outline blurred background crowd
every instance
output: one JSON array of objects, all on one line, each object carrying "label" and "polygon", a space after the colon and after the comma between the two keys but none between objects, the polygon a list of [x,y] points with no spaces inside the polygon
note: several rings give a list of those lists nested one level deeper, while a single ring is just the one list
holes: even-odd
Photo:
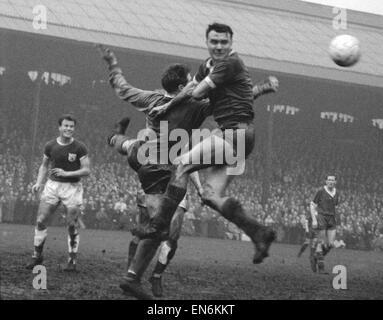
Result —
[{"label": "blurred background crowd", "polygon": [[[283,131],[283,125],[274,131],[271,173],[269,191],[266,202],[262,201],[262,195],[266,140],[260,135],[257,139],[257,146],[247,162],[245,174],[235,179],[230,186],[228,193],[241,201],[246,209],[261,222],[274,227],[278,234],[278,241],[288,243],[300,243],[304,236],[302,221],[309,213],[309,205],[319,187],[323,186],[327,174],[335,174],[338,182],[337,187],[341,195],[341,203],[337,210],[339,224],[338,238],[343,240],[349,248],[372,249],[383,231],[382,219],[383,205],[383,164],[373,142],[357,144],[337,140],[335,129],[322,128],[321,134],[298,134],[293,130]],[[123,157],[107,147],[105,138],[112,121],[106,122],[104,117],[98,112],[80,115],[76,137],[88,146],[92,167],[92,175],[83,181],[84,188],[83,227],[100,229],[121,230],[129,230],[134,226],[137,210],[135,198],[139,185],[138,179]],[[44,144],[57,135],[57,113],[45,114],[44,126],[40,128],[32,168],[28,168],[29,133],[19,119],[10,119],[9,123],[4,123],[0,135],[0,214],[2,222],[11,223],[35,224],[38,202],[38,196],[31,194],[31,187],[35,181],[38,168],[41,162]],[[239,240],[247,240],[240,230],[213,211],[202,206],[194,188],[190,185],[190,210],[186,213],[183,229],[183,235],[212,237]],[[65,213],[62,209],[51,221],[51,225],[63,225],[65,221]],[[28,170],[32,171],[32,177],[28,183]],[[203,171],[200,178],[203,182]]]}]

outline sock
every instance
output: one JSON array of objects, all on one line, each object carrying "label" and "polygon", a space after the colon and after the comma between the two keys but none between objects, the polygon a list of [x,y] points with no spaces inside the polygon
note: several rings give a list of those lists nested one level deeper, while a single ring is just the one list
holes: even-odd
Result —
[{"label": "sock", "polygon": [[252,237],[256,231],[262,227],[255,218],[247,213],[245,211],[239,201],[233,198],[228,198],[224,203],[221,210],[221,214],[228,220],[235,224],[241,229],[249,236]]},{"label": "sock", "polygon": [[323,252],[323,256],[325,256],[331,251],[332,247],[331,245],[327,244],[328,245],[323,245],[323,250],[322,248]]},{"label": "sock", "polygon": [[159,252],[158,260],[154,269],[153,273],[153,277],[161,277],[171,260],[174,256],[177,248],[177,242],[176,242],[172,244],[168,241],[162,243]]},{"label": "sock", "polygon": [[73,253],[77,253],[78,251],[80,239],[80,236],[77,229],[73,226],[69,226],[68,229],[68,250],[69,254]]},{"label": "sock", "polygon": [[160,245],[160,241],[153,239],[141,239],[138,245],[136,253],[129,269],[128,273],[130,272],[136,274],[138,279],[140,279],[146,270],[151,261],[155,255],[159,245]]},{"label": "sock", "polygon": [[123,155],[127,155],[127,150],[128,149],[124,148],[124,143],[130,140],[129,139],[127,136],[117,134],[113,136],[114,143],[113,147],[117,150],[116,151]]},{"label": "sock", "polygon": [[170,226],[171,221],[178,206],[185,196],[187,190],[183,188],[177,187],[172,185],[168,185],[167,191],[161,201],[155,215],[151,220],[150,224],[158,231],[163,231]]},{"label": "sock", "polygon": [[42,255],[44,244],[46,240],[47,236],[47,228],[46,228],[43,230],[39,230],[36,228],[35,227],[34,244],[34,252],[33,256],[37,257],[38,256]]},{"label": "sock", "polygon": [[128,270],[130,266],[137,250],[138,244],[138,242],[136,238],[135,238],[130,242],[129,246],[128,257],[128,261],[127,266],[128,264]]},{"label": "sock", "polygon": [[309,245],[309,244],[308,242],[304,242],[300,249],[299,254],[298,252],[298,256],[301,256],[306,249]]}]

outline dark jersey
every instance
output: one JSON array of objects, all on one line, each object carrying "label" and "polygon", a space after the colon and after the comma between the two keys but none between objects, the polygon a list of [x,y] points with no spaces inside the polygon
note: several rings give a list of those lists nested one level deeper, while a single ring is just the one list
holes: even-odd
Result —
[{"label": "dark jersey", "polygon": [[[190,138],[193,129],[199,128],[207,117],[212,115],[212,108],[208,100],[198,100],[191,98],[183,101],[174,107],[171,112],[167,112],[162,118],[150,117],[148,114],[152,108],[163,105],[173,98],[158,92],[142,90],[134,87],[128,83],[122,73],[121,69],[115,67],[110,74],[109,81],[120,99],[129,102],[136,108],[146,114],[146,122],[147,128],[151,129],[156,133],[156,138],[151,140],[149,143],[156,143],[160,147],[157,149],[160,153],[161,148],[166,148],[165,153],[167,154],[171,147],[178,142],[170,140],[168,135],[175,129],[184,129]],[[167,127],[167,130],[161,130],[161,124],[163,128]]]},{"label": "dark jersey", "polygon": [[[44,151],[44,155],[49,159],[51,164],[51,168],[59,168],[65,171],[75,171],[81,169],[81,164],[80,160],[88,154],[87,148],[83,143],[78,141],[74,139],[73,142],[68,145],[62,145],[57,142],[57,138],[48,142],[45,146]],[[77,177],[57,177],[53,175],[50,175],[49,178],[54,181],[75,183],[81,180]]]},{"label": "dark jersey", "polygon": [[336,211],[335,210],[336,207],[339,203],[339,195],[335,188],[335,195],[333,196],[329,194],[324,187],[317,192],[313,201],[317,206],[317,208],[318,214],[327,215],[335,215]]},{"label": "dark jersey", "polygon": [[232,52],[227,58],[213,63],[213,59],[207,59],[200,67],[195,77],[196,82],[200,82],[206,78],[207,82],[213,88],[209,92],[209,98],[213,108],[213,115],[215,120],[221,128],[229,127],[233,124],[240,122],[248,122],[252,121],[254,117],[253,104],[253,86],[251,78],[247,69],[242,60],[237,53]]}]

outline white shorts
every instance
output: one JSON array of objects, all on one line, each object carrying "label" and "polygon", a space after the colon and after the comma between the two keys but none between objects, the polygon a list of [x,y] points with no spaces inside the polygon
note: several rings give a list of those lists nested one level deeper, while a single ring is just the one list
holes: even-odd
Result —
[{"label": "white shorts", "polygon": [[41,196],[41,200],[49,204],[53,205],[57,205],[61,201],[65,207],[72,207],[81,206],[83,201],[83,188],[81,182],[72,183],[66,182],[61,182],[55,181],[48,179]]}]

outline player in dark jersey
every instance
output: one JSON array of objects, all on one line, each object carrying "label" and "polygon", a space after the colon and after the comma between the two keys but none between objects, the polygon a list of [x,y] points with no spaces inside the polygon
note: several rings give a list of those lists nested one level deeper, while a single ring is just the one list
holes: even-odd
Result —
[{"label": "player in dark jersey", "polygon": [[[232,49],[232,29],[227,25],[215,23],[207,27],[206,34],[206,41],[210,57],[203,63],[194,79],[194,87],[190,85],[170,103],[167,110],[172,110],[172,104],[189,96],[198,99],[208,96],[213,108],[213,115],[219,127],[207,138],[177,159],[178,165],[161,203],[161,207],[158,214],[151,220],[150,227],[143,231],[141,237],[157,237],[169,224],[174,210],[185,194],[189,174],[199,169],[207,169],[207,177],[202,197],[205,204],[218,211],[227,219],[235,224],[250,237],[255,246],[254,263],[261,263],[268,254],[269,247],[276,237],[275,232],[269,227],[263,226],[255,219],[253,215],[245,211],[239,201],[231,197],[225,197],[224,193],[228,185],[235,175],[242,174],[244,169],[245,160],[253,149],[255,138],[252,83],[249,73],[242,60]],[[237,167],[233,169],[229,160],[230,156],[237,156]]]},{"label": "player in dark jersey", "polygon": [[[171,101],[175,95],[184,87],[191,78],[188,68],[178,64],[170,66],[162,77],[162,85],[169,94],[165,95],[158,92],[146,91],[135,88],[128,84],[117,65],[117,60],[113,53],[100,47],[101,55],[108,64],[110,71],[110,83],[120,98],[131,103],[147,115],[147,126],[156,133],[154,142],[160,144],[159,151],[165,145],[167,155],[172,146],[167,144],[167,136],[161,134],[159,117],[150,117],[149,112],[159,106]],[[140,148],[145,142],[140,139],[130,139],[124,135],[128,122],[123,120],[117,126],[115,131],[109,139],[109,143],[120,153],[128,156],[129,164],[138,174],[143,189],[146,195],[147,207],[152,217],[157,214],[159,201],[165,191],[171,175],[171,171],[168,165],[163,165],[156,163],[149,163],[142,165],[138,160],[140,152]],[[205,101],[198,101],[193,98],[189,97],[177,105],[174,112],[167,113],[161,120],[166,121],[168,125],[168,132],[179,128],[187,131],[189,137],[193,130],[199,127],[212,110],[210,104]],[[139,286],[140,278],[154,254],[161,240],[157,239],[147,239],[141,240],[125,281],[121,286],[124,291],[129,291],[139,298],[149,298]],[[254,98],[264,93],[277,91],[277,79],[273,77],[273,82],[267,81],[254,88]],[[197,187],[198,191],[202,193],[201,187]],[[178,223],[179,229],[182,224]]]},{"label": "player in dark jersey", "polygon": [[65,115],[59,118],[59,137],[50,141],[45,145],[42,163],[39,169],[37,180],[32,189],[33,192],[40,192],[43,187],[43,182],[48,174],[48,179],[42,192],[37,217],[34,239],[34,251],[31,262],[27,266],[28,270],[43,262],[43,248],[47,235],[47,220],[50,215],[54,213],[60,203],[66,208],[68,224],[68,248],[69,254],[68,263],[64,269],[66,271],[72,271],[76,270],[77,253],[80,240],[78,222],[81,212],[80,208],[83,200],[83,189],[80,181],[82,177],[90,175],[90,163],[86,146],[81,142],[73,138],[76,123],[76,119],[70,115]]},{"label": "player in dark jersey", "polygon": [[312,219],[312,225],[317,234],[317,240],[315,253],[310,260],[313,271],[316,272],[317,269],[319,273],[325,274],[324,265],[324,256],[333,248],[336,235],[337,218],[336,215],[336,207],[339,203],[339,193],[335,187],[336,183],[336,178],[332,175],[328,175],[326,181],[326,185],[319,190],[316,194],[310,208]]}]

